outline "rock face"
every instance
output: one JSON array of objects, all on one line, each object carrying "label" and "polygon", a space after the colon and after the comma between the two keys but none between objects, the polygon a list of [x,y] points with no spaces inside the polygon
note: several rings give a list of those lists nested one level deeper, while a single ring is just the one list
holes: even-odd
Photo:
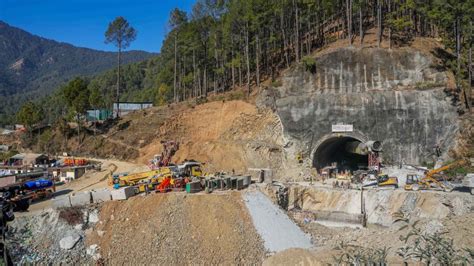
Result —
[{"label": "rock face", "polygon": [[[290,70],[284,75],[281,86],[269,91],[266,103],[272,105],[280,117],[283,127],[284,134],[288,141],[287,146],[291,152],[304,154],[310,163],[315,165],[317,149],[326,141],[338,137],[349,137],[358,141],[379,140],[383,143],[383,158],[386,162],[395,163],[402,162],[416,164],[433,160],[435,148],[438,144],[444,156],[454,144],[454,140],[458,127],[456,107],[444,91],[448,83],[448,73],[436,65],[434,57],[413,49],[401,49],[393,50],[368,48],[364,49],[348,48],[340,48],[316,58],[316,70],[311,73],[301,65]],[[353,125],[352,132],[333,132],[332,126],[338,124]]]}]

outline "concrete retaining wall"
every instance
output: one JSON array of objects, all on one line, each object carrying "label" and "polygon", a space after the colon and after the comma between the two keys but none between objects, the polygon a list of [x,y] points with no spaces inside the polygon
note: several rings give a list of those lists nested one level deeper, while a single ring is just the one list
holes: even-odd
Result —
[{"label": "concrete retaining wall", "polygon": [[135,195],[135,189],[132,187],[127,187],[116,190],[103,189],[74,193],[66,196],[62,196],[58,197],[52,199],[54,209],[55,208],[64,208],[71,207],[84,206],[88,205],[92,203],[101,203],[112,200],[125,200]]},{"label": "concrete retaining wall", "polygon": [[[440,219],[454,215],[462,215],[467,213],[474,209],[474,197],[468,193],[464,192],[454,191],[449,193],[428,191],[406,191],[402,189],[392,190],[381,190],[373,189],[364,191],[365,208],[367,215],[367,222],[373,224],[388,226],[392,225],[397,215],[401,214],[412,219]],[[360,215],[361,211],[361,191],[357,190],[343,190],[319,187],[300,186],[294,185],[289,188],[289,209],[295,208],[319,214],[326,218],[334,218],[328,215],[324,216],[324,213],[331,213],[335,212],[344,213],[349,217],[352,215]],[[340,219],[340,215],[335,218]]]}]

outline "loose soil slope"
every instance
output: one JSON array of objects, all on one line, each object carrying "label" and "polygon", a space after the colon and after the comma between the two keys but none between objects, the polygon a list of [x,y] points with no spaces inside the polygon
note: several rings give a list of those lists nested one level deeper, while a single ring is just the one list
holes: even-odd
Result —
[{"label": "loose soil slope", "polygon": [[178,193],[168,193],[133,198],[123,202],[109,202],[103,205],[100,214],[100,221],[92,232],[88,236],[88,245],[99,244],[100,252],[106,263],[111,265],[124,264],[146,265],[153,264],[171,265],[194,264],[260,264],[264,256],[263,245],[242,202],[241,193],[202,195],[189,195]]},{"label": "loose soil slope", "polygon": [[151,143],[140,150],[140,157],[137,162],[145,163],[152,159],[154,155],[160,153],[162,148],[160,140],[174,140],[180,142],[180,147],[172,161],[180,162],[186,159],[194,159],[206,163],[206,171],[229,171],[233,169],[237,171],[246,171],[248,167],[277,167],[282,158],[282,145],[281,128],[278,118],[271,111],[265,110],[260,111],[252,104],[242,101],[217,101],[195,106],[185,110],[166,120],[156,131],[156,136]]}]

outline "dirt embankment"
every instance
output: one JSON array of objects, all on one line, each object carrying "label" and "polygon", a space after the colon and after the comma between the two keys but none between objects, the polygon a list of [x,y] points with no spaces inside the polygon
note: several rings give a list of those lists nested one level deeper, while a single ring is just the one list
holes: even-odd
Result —
[{"label": "dirt embankment", "polygon": [[156,131],[156,136],[150,144],[140,149],[140,155],[138,162],[145,163],[162,150],[161,140],[174,140],[180,142],[180,147],[172,161],[180,162],[186,159],[194,159],[206,163],[206,170],[211,172],[216,171],[229,171],[233,169],[240,172],[246,171],[250,167],[276,167],[281,164],[282,156],[282,137],[281,126],[276,115],[269,111],[260,111],[252,104],[242,101],[220,101],[199,105],[185,110],[166,120]]},{"label": "dirt embankment", "polygon": [[204,195],[189,195],[178,193],[168,193],[133,198],[123,202],[109,202],[104,204],[100,212],[100,221],[95,228],[87,237],[87,245],[98,244],[100,252],[105,263],[110,265],[123,264],[136,264],[141,265],[158,264],[162,265],[191,264],[226,264],[260,264],[264,257],[263,245],[242,202],[240,193]]}]

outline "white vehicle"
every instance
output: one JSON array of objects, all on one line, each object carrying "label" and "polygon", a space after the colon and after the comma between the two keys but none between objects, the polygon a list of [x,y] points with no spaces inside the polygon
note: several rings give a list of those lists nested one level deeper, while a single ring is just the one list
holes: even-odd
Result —
[{"label": "white vehicle", "polygon": [[474,194],[474,173],[468,173],[464,178],[462,182],[463,187],[466,187],[470,189],[470,192],[473,196]]}]

